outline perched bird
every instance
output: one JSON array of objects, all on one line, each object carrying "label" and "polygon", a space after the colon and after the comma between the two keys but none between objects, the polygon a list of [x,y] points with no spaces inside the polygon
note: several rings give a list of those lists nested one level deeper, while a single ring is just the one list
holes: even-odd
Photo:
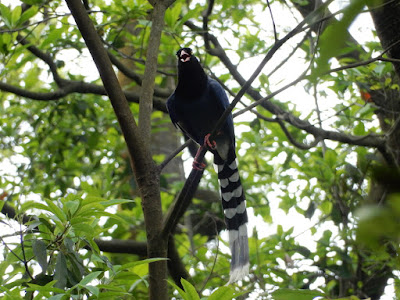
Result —
[{"label": "perched bird", "polygon": [[[229,284],[243,278],[249,271],[249,256],[247,226],[247,216],[245,198],[238,171],[235,149],[235,138],[232,115],[230,114],[213,140],[209,140],[210,133],[225,110],[229,105],[229,101],[224,90],[218,82],[207,76],[204,70],[190,48],[182,48],[176,54],[178,58],[178,83],[176,89],[167,101],[167,108],[173,123],[200,146],[204,146],[214,154],[214,163],[217,167],[222,199],[222,205],[229,234],[229,241],[231,253],[231,267]],[[197,154],[192,166],[197,169],[201,169],[206,166],[197,160]]]}]

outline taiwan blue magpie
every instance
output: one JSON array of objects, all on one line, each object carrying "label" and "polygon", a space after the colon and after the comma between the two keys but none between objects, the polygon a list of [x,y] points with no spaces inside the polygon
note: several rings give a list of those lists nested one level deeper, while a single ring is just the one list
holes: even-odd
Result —
[{"label": "taiwan blue magpie", "polygon": [[[235,149],[235,136],[232,115],[229,115],[213,140],[209,139],[210,133],[225,110],[229,105],[229,101],[223,87],[216,81],[208,77],[198,60],[192,53],[191,48],[182,48],[176,53],[178,60],[178,85],[167,101],[167,108],[172,122],[200,146],[204,146],[214,154],[214,163],[217,168],[225,220],[229,234],[229,241],[231,253],[231,267],[229,284],[241,279],[249,273],[249,255],[247,225],[248,219],[246,209],[245,195],[241,183],[237,163]],[[202,170],[205,166],[196,156],[193,163],[194,168]]]}]

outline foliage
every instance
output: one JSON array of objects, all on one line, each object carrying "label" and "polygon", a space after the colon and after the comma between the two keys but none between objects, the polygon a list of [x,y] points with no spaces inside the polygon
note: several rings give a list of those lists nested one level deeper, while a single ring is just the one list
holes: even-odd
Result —
[{"label": "foliage", "polygon": [[[390,61],[373,59],[384,52],[373,33],[371,40],[358,44],[348,44],[349,26],[364,14],[364,1],[352,1],[343,10],[339,21],[331,21],[322,35],[316,15],[277,50],[265,69],[234,111],[239,165],[250,214],[250,248],[251,274],[239,284],[227,287],[229,260],[220,202],[212,200],[218,190],[217,176],[210,167],[205,171],[198,193],[173,234],[174,246],[179,258],[170,268],[181,263],[187,270],[189,278],[169,281],[169,297],[175,299],[315,299],[362,299],[381,294],[389,282],[399,298],[399,210],[398,171],[387,157],[397,158],[399,145],[384,138],[398,131],[399,85]],[[63,1],[24,0],[0,5],[0,189],[1,225],[0,296],[5,299],[148,299],[150,264],[166,258],[146,258],[146,233],[139,190],[131,169],[129,155],[119,125],[79,31]],[[178,0],[166,10],[155,82],[154,101],[161,101],[152,114],[152,157],[159,165],[179,144],[162,103],[173,89],[176,72],[174,52],[182,45],[190,45],[210,74],[218,77],[232,95],[236,94],[264,56],[302,20],[300,13],[311,1],[225,1],[195,2]],[[144,0],[89,1],[89,14],[109,54],[127,66],[131,73],[117,68],[135,119],[139,113],[138,101],[152,22],[149,13],[152,4]],[[179,166],[161,172],[161,196],[163,213],[174,207],[174,200],[184,184],[187,152],[172,161]],[[270,94],[269,100],[243,114],[246,106]],[[334,0],[327,8],[339,11]],[[272,94],[287,84],[285,92]]]}]

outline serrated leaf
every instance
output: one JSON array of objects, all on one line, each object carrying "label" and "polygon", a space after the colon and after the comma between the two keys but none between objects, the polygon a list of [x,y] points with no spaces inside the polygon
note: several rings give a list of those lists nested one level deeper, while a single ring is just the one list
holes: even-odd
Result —
[{"label": "serrated leaf", "polygon": [[47,256],[47,245],[41,240],[34,240],[32,243],[33,252],[35,255],[38,262],[42,269],[42,272],[45,273],[47,269],[48,265]]}]

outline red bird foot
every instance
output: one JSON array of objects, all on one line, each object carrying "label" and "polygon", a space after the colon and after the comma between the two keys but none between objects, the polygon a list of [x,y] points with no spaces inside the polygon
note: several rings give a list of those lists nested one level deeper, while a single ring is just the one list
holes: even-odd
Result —
[{"label": "red bird foot", "polygon": [[192,164],[193,169],[195,169],[199,171],[201,171],[205,169],[206,165],[205,163],[199,162],[195,159]]},{"label": "red bird foot", "polygon": [[204,138],[204,145],[210,149],[213,150],[215,150],[217,146],[216,142],[214,140],[210,141],[210,138],[209,140],[211,134],[207,134]]},{"label": "red bird foot", "polygon": [[199,160],[199,156],[202,151],[202,150],[204,147],[205,146],[200,146],[194,158],[194,160],[192,164],[193,169],[195,169],[201,171],[205,169],[206,165],[206,164],[201,161],[203,160]]}]

